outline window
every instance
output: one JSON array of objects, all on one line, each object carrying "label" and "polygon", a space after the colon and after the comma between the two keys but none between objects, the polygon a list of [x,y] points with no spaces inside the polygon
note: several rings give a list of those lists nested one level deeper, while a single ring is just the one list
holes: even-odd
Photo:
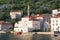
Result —
[{"label": "window", "polygon": [[58,30],[58,28],[55,29]]},{"label": "window", "polygon": [[57,27],[60,28],[60,26]]},{"label": "window", "polygon": [[54,20],[53,21],[54,23]]},{"label": "window", "polygon": [[58,25],[57,23],[56,25]]},{"label": "window", "polygon": [[55,21],[58,22],[58,20]]},{"label": "window", "polygon": [[53,25],[54,27],[54,24]]},{"label": "window", "polygon": [[26,22],[25,24],[22,25],[27,26]]}]

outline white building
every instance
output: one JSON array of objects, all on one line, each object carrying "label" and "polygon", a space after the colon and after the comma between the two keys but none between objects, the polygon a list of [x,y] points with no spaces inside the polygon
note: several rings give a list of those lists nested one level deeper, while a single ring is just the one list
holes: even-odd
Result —
[{"label": "white building", "polygon": [[[34,29],[38,29],[42,31],[44,31],[44,28],[46,28],[47,30],[48,26],[48,25],[44,20],[48,20],[48,18],[44,17],[48,14],[39,14],[41,15],[37,14],[37,15],[30,16],[26,16],[21,19],[21,21],[17,21],[19,22],[15,23],[15,27],[16,27],[16,23],[18,28],[19,26],[22,30],[26,30],[25,29],[28,31],[32,31]],[[18,29],[16,28],[14,28],[14,32],[15,31],[17,30],[17,32],[19,28]],[[47,19],[45,19],[45,18],[46,18]],[[19,25],[18,26],[18,24],[19,24]],[[20,29],[20,31],[21,31],[21,30]]]},{"label": "white building", "polygon": [[24,17],[23,17],[21,21],[19,21],[16,23],[15,23],[14,27],[15,25],[14,30],[16,32],[26,32],[31,31],[35,29],[40,29],[40,22],[38,20],[34,20],[32,19],[28,16]]},{"label": "white building", "polygon": [[52,10],[52,16],[56,15],[60,13],[60,9],[56,9]]},{"label": "white building", "polygon": [[46,28],[46,30],[51,27],[49,26],[50,22],[51,14],[39,14],[41,15],[36,15],[36,19],[40,21],[40,30],[45,31]]},{"label": "white building", "polygon": [[53,18],[51,18],[51,31],[60,31],[60,17],[56,17],[58,18],[55,17]]},{"label": "white building", "polygon": [[19,10],[12,10],[10,13],[11,18],[14,19],[20,19],[23,14],[23,11]]},{"label": "white building", "polygon": [[56,14],[58,15],[52,16],[51,21],[51,31],[56,32],[60,31],[60,14]]},{"label": "white building", "polygon": [[0,21],[0,30],[2,31],[7,30],[12,27],[13,27],[11,23],[10,22]]}]

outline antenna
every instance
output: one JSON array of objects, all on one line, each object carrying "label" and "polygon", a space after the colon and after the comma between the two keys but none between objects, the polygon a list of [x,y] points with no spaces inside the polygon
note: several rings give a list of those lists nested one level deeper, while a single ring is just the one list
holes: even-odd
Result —
[{"label": "antenna", "polygon": [[30,8],[28,4],[27,13],[29,17],[29,8]]}]

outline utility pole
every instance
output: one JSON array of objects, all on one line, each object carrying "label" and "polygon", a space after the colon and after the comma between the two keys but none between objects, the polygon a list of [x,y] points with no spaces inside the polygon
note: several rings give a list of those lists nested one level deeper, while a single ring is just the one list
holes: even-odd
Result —
[{"label": "utility pole", "polygon": [[30,6],[28,5],[27,11],[27,15],[30,16],[29,12]]}]

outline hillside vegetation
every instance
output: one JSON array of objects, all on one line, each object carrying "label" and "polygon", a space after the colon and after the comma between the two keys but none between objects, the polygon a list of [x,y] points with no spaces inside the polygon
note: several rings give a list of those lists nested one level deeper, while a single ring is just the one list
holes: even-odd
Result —
[{"label": "hillside vegetation", "polygon": [[[25,16],[26,14],[27,16],[26,12],[27,14],[27,7],[29,4],[30,8],[30,14],[35,13],[35,14],[39,13],[37,14],[47,13],[51,13],[51,10],[55,9],[60,8],[60,0],[0,0],[0,12],[1,12],[5,13],[1,15],[0,20],[4,20],[11,21],[11,19],[9,13],[11,10],[16,10],[14,9],[23,10]],[[6,6],[3,6],[4,5]],[[2,9],[2,7],[3,7],[3,8]]]}]

